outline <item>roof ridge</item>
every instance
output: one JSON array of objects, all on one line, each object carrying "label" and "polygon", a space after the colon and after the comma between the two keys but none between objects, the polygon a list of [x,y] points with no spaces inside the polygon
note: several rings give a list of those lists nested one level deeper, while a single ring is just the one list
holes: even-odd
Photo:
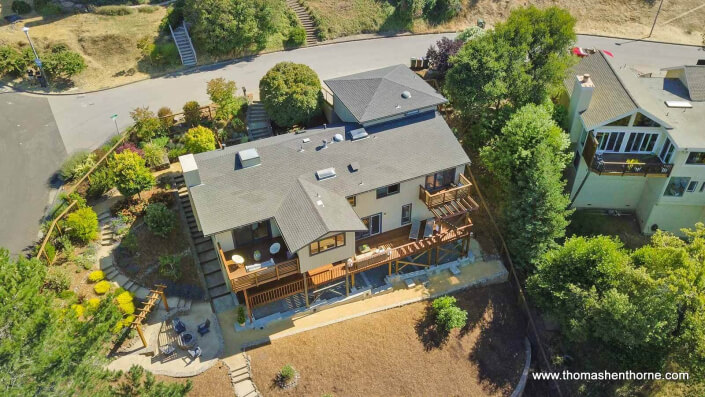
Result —
[{"label": "roof ridge", "polygon": [[622,79],[619,74],[614,68],[609,60],[604,56],[603,50],[597,51],[602,57],[624,90],[627,95],[637,108],[642,108],[640,104],[635,100],[630,91],[624,83]]},{"label": "roof ridge", "polygon": [[[378,91],[379,87],[382,83],[383,79],[388,81],[390,80],[385,77],[381,77],[377,78],[373,78],[375,79],[374,80],[379,80],[373,91],[373,94],[367,102],[358,120],[362,120],[366,114],[369,108],[373,101],[371,100],[373,99],[378,95]],[[369,80],[373,80],[373,79],[369,79]]]}]

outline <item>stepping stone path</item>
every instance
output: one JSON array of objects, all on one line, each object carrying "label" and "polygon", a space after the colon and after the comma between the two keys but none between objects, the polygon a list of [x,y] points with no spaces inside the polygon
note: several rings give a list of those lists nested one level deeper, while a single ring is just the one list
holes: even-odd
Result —
[{"label": "stepping stone path", "polygon": [[189,197],[188,189],[185,185],[183,175],[177,175],[174,179],[175,185],[178,189],[179,202],[186,216],[187,226],[195,247],[198,261],[206,282],[206,286],[215,312],[227,310],[236,306],[230,290],[225,282],[216,250],[214,245],[210,237],[206,237],[198,228]]},{"label": "stepping stone path", "polygon": [[[104,272],[106,280],[112,281],[124,289],[133,293],[138,300],[145,300],[149,293],[149,289],[139,284],[134,280],[124,275],[116,265],[115,267],[113,252],[117,247],[119,243],[116,239],[112,224],[113,219],[109,211],[105,211],[98,215],[101,238],[101,249],[98,254],[99,260],[99,268]],[[167,301],[171,309],[175,309],[178,311],[189,311],[192,300],[178,297],[170,297],[167,290]]]},{"label": "stepping stone path", "polygon": [[229,373],[236,397],[262,397],[258,390],[251,377],[251,370],[249,358],[245,353],[239,353],[223,361],[229,367]]},{"label": "stepping stone path", "polygon": [[301,6],[297,0],[286,0],[287,6],[293,10],[297,16],[300,21],[306,32],[306,46],[315,45],[319,42],[318,41],[317,29],[313,20],[311,16],[305,8]]}]

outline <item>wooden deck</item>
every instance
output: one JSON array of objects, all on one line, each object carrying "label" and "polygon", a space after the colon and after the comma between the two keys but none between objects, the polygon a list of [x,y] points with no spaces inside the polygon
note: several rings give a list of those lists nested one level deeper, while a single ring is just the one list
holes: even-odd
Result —
[{"label": "wooden deck", "polygon": [[[290,259],[287,258],[287,248],[282,238],[278,237],[225,252],[223,252],[220,246],[217,247],[221,260],[225,265],[228,277],[231,283],[232,290],[236,292],[242,290],[253,287],[294,274],[299,273],[299,266],[298,259],[295,255]],[[248,272],[245,266],[251,265],[257,263],[264,263],[271,259],[273,259],[276,265]],[[281,246],[279,253],[271,255],[268,248],[277,241]],[[235,264],[231,257],[235,255],[241,255],[245,260],[242,265]],[[259,261],[255,261],[254,256],[254,251],[259,251],[261,256]]]},{"label": "wooden deck", "polygon": [[458,180],[459,182],[457,186],[453,186],[433,193],[429,192],[424,186],[420,186],[419,193],[419,199],[426,204],[427,207],[434,215],[438,220],[454,217],[478,209],[479,206],[470,195],[472,184],[465,176],[461,174]]}]

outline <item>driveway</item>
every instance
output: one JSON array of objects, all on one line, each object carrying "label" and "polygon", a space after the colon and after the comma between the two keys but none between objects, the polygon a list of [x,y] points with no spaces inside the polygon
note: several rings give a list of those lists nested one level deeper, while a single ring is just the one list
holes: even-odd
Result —
[{"label": "driveway", "polygon": [[[116,132],[110,115],[118,114],[118,123],[122,129],[130,125],[129,111],[139,106],[148,106],[155,111],[166,105],[176,112],[189,100],[196,100],[203,104],[207,103],[206,81],[218,77],[224,77],[235,81],[240,89],[244,86],[249,92],[257,93],[260,78],[275,64],[282,61],[289,61],[310,65],[318,74],[321,80],[400,63],[407,65],[411,56],[424,56],[427,48],[445,34],[406,36],[332,44],[267,54],[232,63],[204,67],[180,74],[148,80],[96,93],[50,97],[49,101],[68,152],[97,147]],[[614,53],[616,64],[626,63],[655,69],[687,63],[694,64],[697,58],[705,58],[705,54],[697,47],[588,36],[578,37],[578,45],[607,49]]]},{"label": "driveway", "polygon": [[0,195],[0,219],[2,219],[0,231],[0,247],[8,248],[13,255],[17,255],[37,238],[40,222],[48,203],[52,177],[66,156],[66,152],[48,102],[47,98],[36,97],[18,94],[5,93],[0,96],[0,171],[0,184],[2,191]]}]

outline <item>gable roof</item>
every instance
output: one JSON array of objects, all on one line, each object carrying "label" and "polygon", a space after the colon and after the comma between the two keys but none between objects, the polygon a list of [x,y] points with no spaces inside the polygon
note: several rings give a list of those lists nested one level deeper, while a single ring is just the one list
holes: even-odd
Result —
[{"label": "gable roof", "polygon": [[694,65],[684,66],[685,71],[687,90],[688,88],[689,95],[692,101],[705,101],[705,65],[694,66]]},{"label": "gable roof", "polygon": [[[274,218],[289,249],[294,252],[330,232],[367,230],[347,201],[347,197],[468,163],[469,158],[441,116],[435,112],[426,112],[418,115],[366,128],[369,138],[351,142],[347,134],[356,125],[348,124],[308,130],[300,134],[286,134],[194,155],[201,183],[190,188],[191,197],[204,235],[210,235],[268,219]],[[256,147],[262,162],[256,167],[235,170],[235,161],[238,151]],[[337,176],[318,181],[315,172],[330,167],[335,168]],[[329,143],[325,149],[321,149],[323,139],[330,142],[335,134],[344,135],[345,141]],[[353,162],[359,163],[359,169],[352,173],[348,167]],[[302,143],[308,137],[310,142]]]},{"label": "gable roof", "polygon": [[[442,104],[448,101],[419,76],[403,64],[383,68],[332,79],[324,80],[326,84],[337,98],[351,113],[359,123],[363,123],[395,115],[402,114],[414,110]],[[408,91],[410,95],[409,99],[401,97],[404,91]]]},{"label": "gable roof", "polygon": [[617,119],[638,109],[638,105],[627,90],[602,51],[596,53],[583,58],[573,67],[569,71],[564,81],[568,94],[572,96],[576,75],[589,74],[594,83],[594,90],[588,108],[580,115],[588,131],[608,121]]}]

